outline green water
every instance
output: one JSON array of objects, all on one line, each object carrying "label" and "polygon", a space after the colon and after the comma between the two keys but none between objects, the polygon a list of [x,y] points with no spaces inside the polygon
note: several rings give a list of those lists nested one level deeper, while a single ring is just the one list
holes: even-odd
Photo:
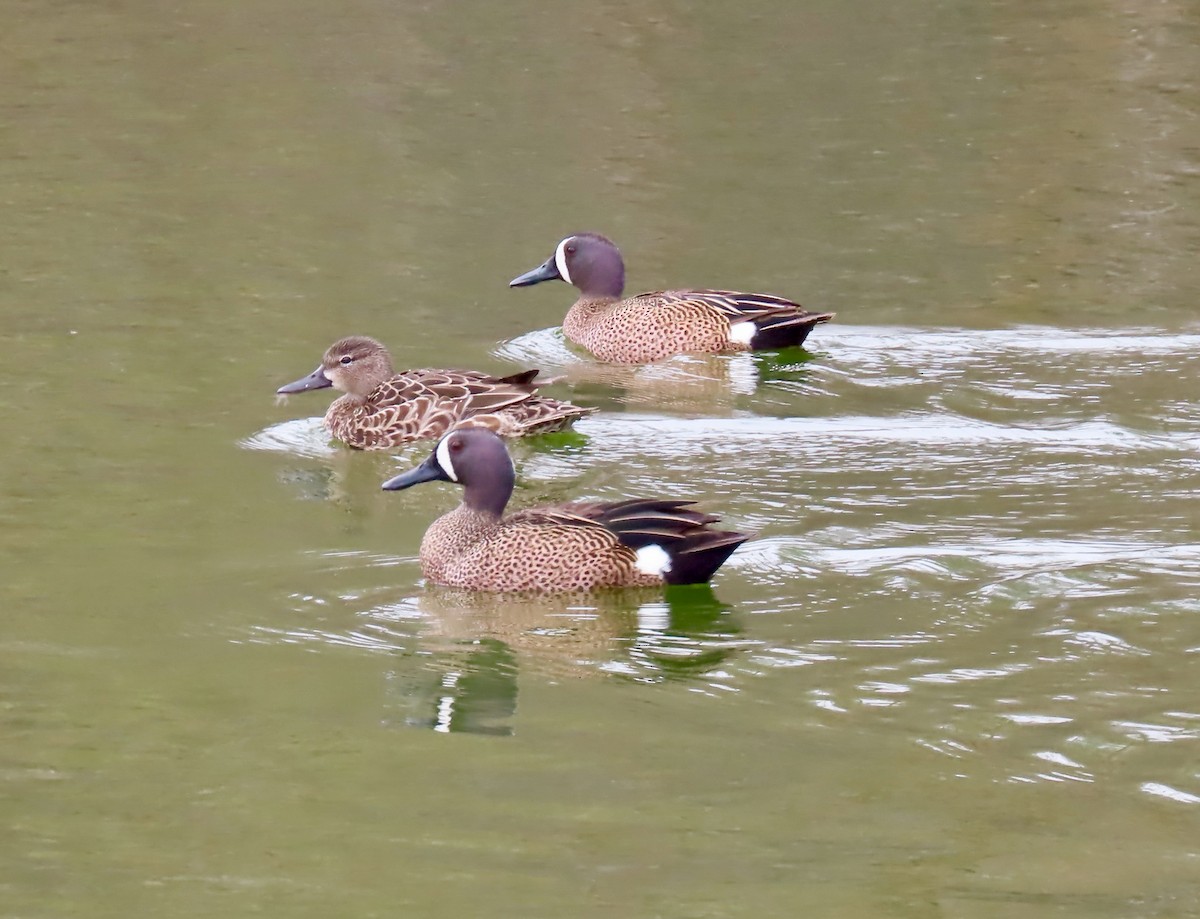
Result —
[{"label": "green water", "polygon": [[[1200,231],[1199,11],[1188,3],[513,3],[8,3],[0,36],[0,313],[5,319],[0,687],[0,916],[628,916],[1171,917],[1200,915],[1200,424],[1196,252]],[[568,378],[554,393],[603,408],[571,437],[519,444],[517,503],[662,494],[691,496],[757,535],[705,590],[516,602],[425,588],[415,557],[423,527],[457,500],[450,485],[384,495],[378,483],[423,454],[353,455],[329,449],[316,424],[325,393],[274,402],[274,388],[311,370],[329,341],[354,332],[383,338],[401,366],[540,367]],[[606,232],[624,248],[632,290],[685,285],[760,288],[839,313],[800,354],[678,361],[643,372],[604,373],[566,351],[554,330],[573,297],[562,283],[513,292],[506,283],[581,228]]]}]

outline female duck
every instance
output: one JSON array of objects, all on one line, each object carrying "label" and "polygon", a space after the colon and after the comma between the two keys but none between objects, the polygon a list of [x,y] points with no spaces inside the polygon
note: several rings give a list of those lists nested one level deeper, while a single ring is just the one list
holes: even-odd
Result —
[{"label": "female duck", "polygon": [[386,347],[370,337],[354,336],[336,341],[324,354],[321,365],[309,375],[276,390],[283,395],[333,386],[345,394],[330,404],[324,420],[332,435],[352,448],[381,451],[414,440],[440,436],[456,424],[464,421],[491,429],[504,437],[545,433],[566,428],[576,420],[596,410],[538,395],[537,369],[499,378],[476,371],[419,369],[396,372]]},{"label": "female duck", "polygon": [[815,325],[833,319],[834,313],[814,313],[789,300],[771,295],[722,290],[688,289],[649,292],[622,299],[624,288],[624,263],[616,244],[596,233],[582,233],[562,239],[553,255],[542,265],[510,281],[510,287],[528,286],[559,278],[574,285],[581,293],[562,323],[565,336],[601,360],[613,363],[649,363],[682,353],[727,353],[800,346]]},{"label": "female duck", "polygon": [[719,518],[692,510],[690,500],[635,499],[616,503],[575,503],[503,513],[514,487],[514,469],[504,443],[487,429],[461,428],[446,434],[423,464],[382,484],[385,490],[400,490],[425,481],[444,480],[464,486],[463,504],[435,521],[427,530],[421,543],[420,558],[424,577],[437,584],[474,590],[558,592],[618,587],[705,583],[747,537],[744,533],[711,529]]}]

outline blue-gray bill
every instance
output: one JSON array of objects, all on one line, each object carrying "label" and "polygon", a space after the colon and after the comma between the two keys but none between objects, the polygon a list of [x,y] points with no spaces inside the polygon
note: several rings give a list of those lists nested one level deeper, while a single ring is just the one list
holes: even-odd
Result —
[{"label": "blue-gray bill", "polygon": [[320,389],[332,386],[332,382],[324,372],[323,367],[319,367],[305,377],[283,386],[277,390],[277,394],[288,394]]},{"label": "blue-gray bill", "polygon": [[385,481],[381,486],[383,490],[402,490],[424,482],[441,480],[451,481],[437,461],[436,453],[431,453],[429,457],[421,464],[410,470]]},{"label": "blue-gray bill", "polygon": [[525,273],[510,281],[509,286],[514,287],[530,286],[549,280],[561,279],[561,275],[556,264],[555,256],[551,256],[545,263]]}]

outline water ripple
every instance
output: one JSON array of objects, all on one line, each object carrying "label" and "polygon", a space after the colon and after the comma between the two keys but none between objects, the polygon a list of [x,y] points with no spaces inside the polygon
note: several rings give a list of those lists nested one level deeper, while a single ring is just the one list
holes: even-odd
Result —
[{"label": "water ripple", "polygon": [[[980,459],[976,452],[981,445],[1043,448],[1056,451],[1071,449],[1107,457],[1113,449],[1131,452],[1142,450],[1192,452],[1200,448],[1200,437],[1192,434],[1146,434],[1101,420],[1072,423],[1045,421],[1022,425],[1002,424],[929,412],[915,412],[894,416],[856,416],[785,418],[745,415],[723,418],[682,418],[662,415],[629,413],[592,416],[578,425],[578,430],[603,441],[605,453],[633,451],[641,455],[677,456],[697,452],[719,455],[736,454],[746,450],[816,454],[844,450],[848,444],[940,448],[955,446],[971,449],[971,459]],[[912,454],[894,455],[882,461],[891,466],[913,463]],[[946,463],[962,462],[964,457],[939,453],[931,457],[922,456],[922,463],[943,456]],[[647,439],[646,430],[658,431],[662,436]]]},{"label": "water ripple", "polygon": [[1185,792],[1166,784],[1157,782],[1143,782],[1140,787],[1143,792],[1152,796],[1169,800],[1175,803],[1194,805],[1200,804],[1200,794]]},{"label": "water ripple", "polygon": [[336,455],[339,451],[331,442],[321,417],[308,417],[289,420],[272,425],[243,439],[239,444],[245,449],[259,451],[282,453],[298,456],[320,458]]}]

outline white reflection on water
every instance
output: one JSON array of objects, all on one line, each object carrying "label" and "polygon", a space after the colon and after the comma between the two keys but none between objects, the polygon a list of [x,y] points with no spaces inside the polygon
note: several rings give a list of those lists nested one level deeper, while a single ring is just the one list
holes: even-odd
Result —
[{"label": "white reflection on water", "polygon": [[1189,728],[1178,726],[1119,721],[1114,723],[1113,727],[1124,732],[1131,738],[1154,743],[1170,743],[1182,740],[1200,740],[1200,728]]},{"label": "white reflection on water", "polygon": [[917,359],[938,360],[953,362],[975,362],[979,354],[996,355],[1008,352],[1078,354],[1187,355],[1200,349],[1200,333],[1163,332],[1152,328],[1126,328],[1106,330],[1089,330],[1036,326],[1023,326],[1010,329],[982,330],[873,326],[837,324],[821,328],[820,344],[828,346],[828,350],[852,351],[854,357],[869,360],[901,356],[907,362]]},{"label": "white reflection on water", "polygon": [[240,444],[245,449],[259,451],[282,453],[303,457],[321,458],[338,454],[338,447],[331,442],[322,417],[304,417],[273,424],[243,439]]},{"label": "white reflection on water", "polygon": [[1200,795],[1185,792],[1166,784],[1155,782],[1144,782],[1140,787],[1142,791],[1151,796],[1162,798],[1181,804],[1194,805],[1200,804]]},{"label": "white reflection on water", "polygon": [[[635,449],[642,454],[677,457],[681,450],[700,447],[718,454],[735,453],[746,449],[780,451],[802,447],[810,457],[853,444],[868,444],[936,447],[959,446],[973,449],[985,444],[1055,449],[1073,448],[1091,453],[1111,451],[1162,450],[1193,451],[1200,447],[1200,435],[1143,434],[1106,421],[1067,423],[1044,421],[1022,425],[1002,424],[930,412],[912,412],[894,416],[857,416],[780,418],[751,415],[723,418],[688,418],[636,413],[594,415],[579,423],[578,430],[603,441],[605,451]],[[892,454],[888,466],[912,465],[912,455]],[[648,428],[661,433],[662,437],[646,438]],[[945,456],[942,463],[961,461],[961,457]],[[938,456],[922,457],[922,462],[937,460]]]},{"label": "white reflection on water", "polygon": [[[1077,354],[1112,354],[1157,355],[1190,354],[1200,350],[1200,333],[1163,332],[1154,328],[1098,330],[1070,329],[1045,326],[1024,326],[1008,329],[982,330],[904,326],[861,326],[839,322],[820,326],[807,341],[808,350],[861,365],[887,360],[915,364],[925,361],[975,362],[979,355],[995,355],[1007,352]],[[562,366],[588,359],[586,354],[567,345],[558,327],[551,327],[523,334],[499,345],[494,353],[516,363],[540,362],[551,366]]]},{"label": "white reflection on water", "polygon": [[[854,549],[826,549],[819,552],[825,563],[860,572],[911,561],[918,562],[917,568],[949,574],[948,570],[929,566],[931,559],[942,557],[968,558],[996,568],[1026,571],[1047,568],[1058,570],[1070,566],[1122,562],[1143,562],[1152,559],[1154,564],[1168,571],[1174,561],[1181,571],[1190,568],[1200,574],[1196,566],[1200,561],[1200,544],[1179,545],[1144,543],[1138,541],[1019,539],[968,539],[953,545],[921,545]],[[777,543],[787,546],[787,540]]]}]

